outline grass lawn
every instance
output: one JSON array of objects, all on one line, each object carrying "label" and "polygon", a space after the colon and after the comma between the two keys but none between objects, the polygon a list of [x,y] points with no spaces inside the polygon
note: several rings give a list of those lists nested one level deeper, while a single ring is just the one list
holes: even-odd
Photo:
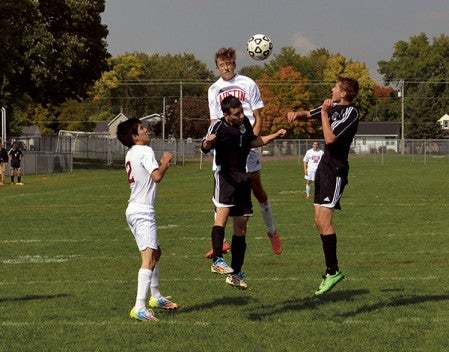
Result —
[{"label": "grass lawn", "polygon": [[335,214],[340,266],[347,277],[327,294],[317,298],[313,294],[320,282],[324,267],[321,243],[314,227],[312,202],[305,199],[305,185],[297,159],[264,161],[262,179],[271,200],[276,222],[284,244],[284,252],[280,257],[272,254],[257,203],[253,203],[255,214],[249,223],[245,269],[250,290],[241,291],[224,284],[225,276],[210,274],[210,261],[202,256],[209,248],[213,211],[211,200],[212,174],[208,161],[200,170],[198,162],[171,167],[159,187],[157,206],[158,229],[162,250],[160,287],[163,295],[171,295],[182,307],[175,312],[155,311],[160,323],[146,324],[129,319],[128,314],[134,302],[140,257],[124,216],[129,191],[125,172],[121,168],[97,169],[77,169],[72,173],[48,175],[24,175],[24,186],[0,186],[0,351],[326,351],[446,351],[449,340],[449,289],[446,281],[449,262],[448,250],[449,164],[447,157],[423,160],[393,154],[381,160],[372,155],[351,157],[350,181],[342,200],[342,210]]}]

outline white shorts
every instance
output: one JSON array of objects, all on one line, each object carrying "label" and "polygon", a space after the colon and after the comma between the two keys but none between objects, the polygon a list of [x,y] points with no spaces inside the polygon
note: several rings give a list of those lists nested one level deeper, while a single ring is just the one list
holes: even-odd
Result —
[{"label": "white shorts", "polygon": [[308,170],[308,174],[304,176],[305,179],[311,181],[315,181],[315,178],[316,170]]},{"label": "white shorts", "polygon": [[255,172],[261,170],[261,166],[260,155],[257,148],[252,148],[254,149],[251,149],[247,158],[246,168],[247,172]]},{"label": "white shorts", "polygon": [[135,238],[136,243],[140,251],[145,250],[146,248],[159,249],[159,243],[157,233],[156,221],[154,208],[137,204],[132,204],[130,203],[126,210],[126,218],[130,229]]}]

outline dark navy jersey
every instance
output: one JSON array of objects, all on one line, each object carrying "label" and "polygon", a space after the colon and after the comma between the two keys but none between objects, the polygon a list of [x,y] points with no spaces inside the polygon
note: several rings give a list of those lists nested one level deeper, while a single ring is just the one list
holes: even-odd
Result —
[{"label": "dark navy jersey", "polygon": [[[359,118],[358,110],[353,105],[335,105],[330,108],[328,112],[330,125],[334,135],[337,137],[336,141],[330,144],[326,144],[325,146],[323,158],[331,158],[342,161],[346,161],[348,158],[350,147],[358,128]],[[311,117],[314,118],[320,118],[321,114],[321,106],[310,111]]]},{"label": "dark navy jersey", "polygon": [[[207,138],[211,134],[215,134],[217,138],[212,145],[212,148],[215,149],[215,164],[222,171],[233,171],[246,172],[246,161],[251,148],[251,143],[255,136],[251,125],[249,119],[245,116],[242,124],[238,126],[232,126],[228,124],[224,118],[217,120],[214,124],[209,127],[207,135],[203,140]],[[209,150],[202,149],[206,154]]]}]

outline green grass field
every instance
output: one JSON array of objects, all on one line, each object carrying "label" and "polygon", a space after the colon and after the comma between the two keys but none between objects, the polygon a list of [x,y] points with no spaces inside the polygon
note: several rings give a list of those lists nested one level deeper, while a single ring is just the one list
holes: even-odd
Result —
[{"label": "green grass field", "polygon": [[134,302],[140,257],[125,220],[124,213],[129,192],[125,172],[121,169],[76,169],[73,173],[49,175],[24,175],[24,186],[4,186],[0,188],[0,351],[334,351],[446,351],[449,342],[448,235],[448,216],[449,162],[447,158],[432,158],[424,162],[404,156],[391,156],[381,161],[372,156],[351,158],[350,182],[342,200],[343,210],[335,214],[335,225],[337,230],[340,267],[347,277],[329,293],[318,298],[312,295],[320,282],[324,267],[321,243],[313,225],[313,209],[311,201],[305,199],[304,183],[297,160],[266,160],[263,165],[263,182],[270,196],[277,224],[284,243],[284,252],[280,257],[272,254],[257,203],[254,216],[249,223],[245,269],[250,290],[240,291],[223,283],[226,277],[210,274],[210,262],[202,256],[207,250],[213,215],[211,202],[212,178],[209,163],[200,168],[198,162],[172,167],[159,187],[157,207],[158,228],[163,254],[161,261],[161,289],[163,294],[172,296],[182,307],[176,312],[156,311],[160,323],[146,324],[129,319],[128,314]]}]

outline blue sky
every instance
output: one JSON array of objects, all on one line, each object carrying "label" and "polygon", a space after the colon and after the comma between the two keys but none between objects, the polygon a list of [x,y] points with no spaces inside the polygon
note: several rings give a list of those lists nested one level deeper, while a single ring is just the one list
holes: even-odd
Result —
[{"label": "blue sky", "polygon": [[430,39],[441,34],[449,35],[449,0],[301,0],[228,0],[224,1],[208,0],[106,0],[106,8],[101,19],[109,28],[108,49],[113,56],[126,52],[142,51],[150,54],[155,53],[165,54],[190,53],[214,70],[213,55],[218,48],[231,46],[235,48],[238,54],[237,63],[239,67],[259,63],[249,58],[246,52],[246,41],[252,34],[261,33],[269,35],[274,44],[274,54],[278,53],[279,49],[286,46],[293,46],[298,53],[305,54],[316,48],[325,48],[334,54],[339,53],[350,59],[365,62],[370,70],[371,75],[381,84],[381,77],[377,72],[377,61],[391,59],[395,42],[402,40],[408,41],[411,36],[424,32]]}]

